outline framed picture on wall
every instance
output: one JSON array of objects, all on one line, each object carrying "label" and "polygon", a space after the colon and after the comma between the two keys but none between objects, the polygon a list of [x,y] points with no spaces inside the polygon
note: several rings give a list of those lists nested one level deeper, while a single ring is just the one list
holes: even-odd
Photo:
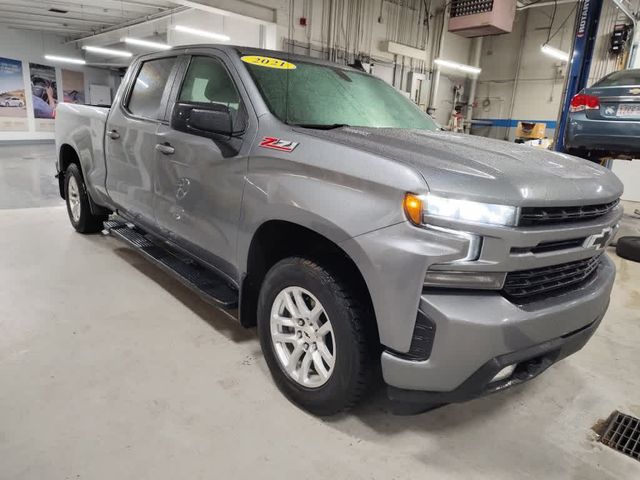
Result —
[{"label": "framed picture on wall", "polygon": [[68,103],[85,104],[84,72],[63,69],[61,70],[63,93],[63,102]]},{"label": "framed picture on wall", "polygon": [[50,66],[30,62],[29,66],[32,92],[33,112],[36,122],[36,131],[54,131],[54,126],[55,110],[58,102],[57,93],[57,85],[55,68]]},{"label": "framed picture on wall", "polygon": [[24,78],[23,79],[22,61],[0,57],[0,131],[27,131],[28,127]]}]

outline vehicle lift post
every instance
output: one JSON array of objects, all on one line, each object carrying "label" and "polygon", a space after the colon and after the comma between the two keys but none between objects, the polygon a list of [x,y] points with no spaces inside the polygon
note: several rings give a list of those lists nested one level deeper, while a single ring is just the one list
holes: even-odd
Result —
[{"label": "vehicle lift post", "polygon": [[571,99],[579,92],[587,86],[589,75],[603,3],[603,0],[581,0],[576,16],[573,41],[561,104],[554,141],[554,149],[559,152],[565,152],[564,137]]}]

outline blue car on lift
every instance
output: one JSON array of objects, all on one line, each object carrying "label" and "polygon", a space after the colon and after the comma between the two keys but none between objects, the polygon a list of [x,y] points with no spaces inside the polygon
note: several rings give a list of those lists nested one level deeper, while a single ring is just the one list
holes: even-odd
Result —
[{"label": "blue car on lift", "polygon": [[611,73],[573,97],[571,101],[565,137],[565,147],[567,152],[580,157],[598,161],[604,158],[640,158],[640,69],[631,69]]}]

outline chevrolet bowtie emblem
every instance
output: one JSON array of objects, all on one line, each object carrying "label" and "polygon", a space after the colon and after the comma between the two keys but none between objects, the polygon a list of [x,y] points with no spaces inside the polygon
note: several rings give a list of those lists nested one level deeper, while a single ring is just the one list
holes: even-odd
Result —
[{"label": "chevrolet bowtie emblem", "polygon": [[629,93],[635,95],[640,94],[640,88],[634,88],[629,90]]}]

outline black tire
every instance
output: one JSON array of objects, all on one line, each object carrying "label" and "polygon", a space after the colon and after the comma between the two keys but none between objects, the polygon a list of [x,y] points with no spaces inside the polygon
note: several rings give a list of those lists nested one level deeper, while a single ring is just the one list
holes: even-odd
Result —
[{"label": "black tire", "polygon": [[[348,284],[332,272],[311,260],[299,257],[290,257],[279,262],[268,271],[261,288],[258,304],[258,331],[262,350],[271,373],[279,389],[293,402],[313,414],[323,416],[335,414],[355,406],[369,390],[375,377],[376,366],[375,345],[370,328],[373,320],[365,303]],[[308,388],[297,382],[287,374],[276,354],[272,341],[270,323],[272,305],[281,291],[292,286],[301,287],[311,293],[320,301],[332,325],[336,353],[333,371],[325,384],[315,388]]]},{"label": "black tire", "polygon": [[[72,225],[79,233],[87,234],[94,233],[101,231],[103,227],[103,222],[107,219],[107,215],[93,215],[90,208],[88,195],[82,174],[77,164],[70,164],[65,173],[65,179],[64,183],[66,204],[69,218]],[[69,187],[69,184],[72,178],[77,186],[77,197],[79,201],[79,217],[75,220],[72,210]]]},{"label": "black tire", "polygon": [[617,241],[616,250],[617,255],[623,258],[637,262],[640,262],[640,237],[630,236],[620,237]]}]

